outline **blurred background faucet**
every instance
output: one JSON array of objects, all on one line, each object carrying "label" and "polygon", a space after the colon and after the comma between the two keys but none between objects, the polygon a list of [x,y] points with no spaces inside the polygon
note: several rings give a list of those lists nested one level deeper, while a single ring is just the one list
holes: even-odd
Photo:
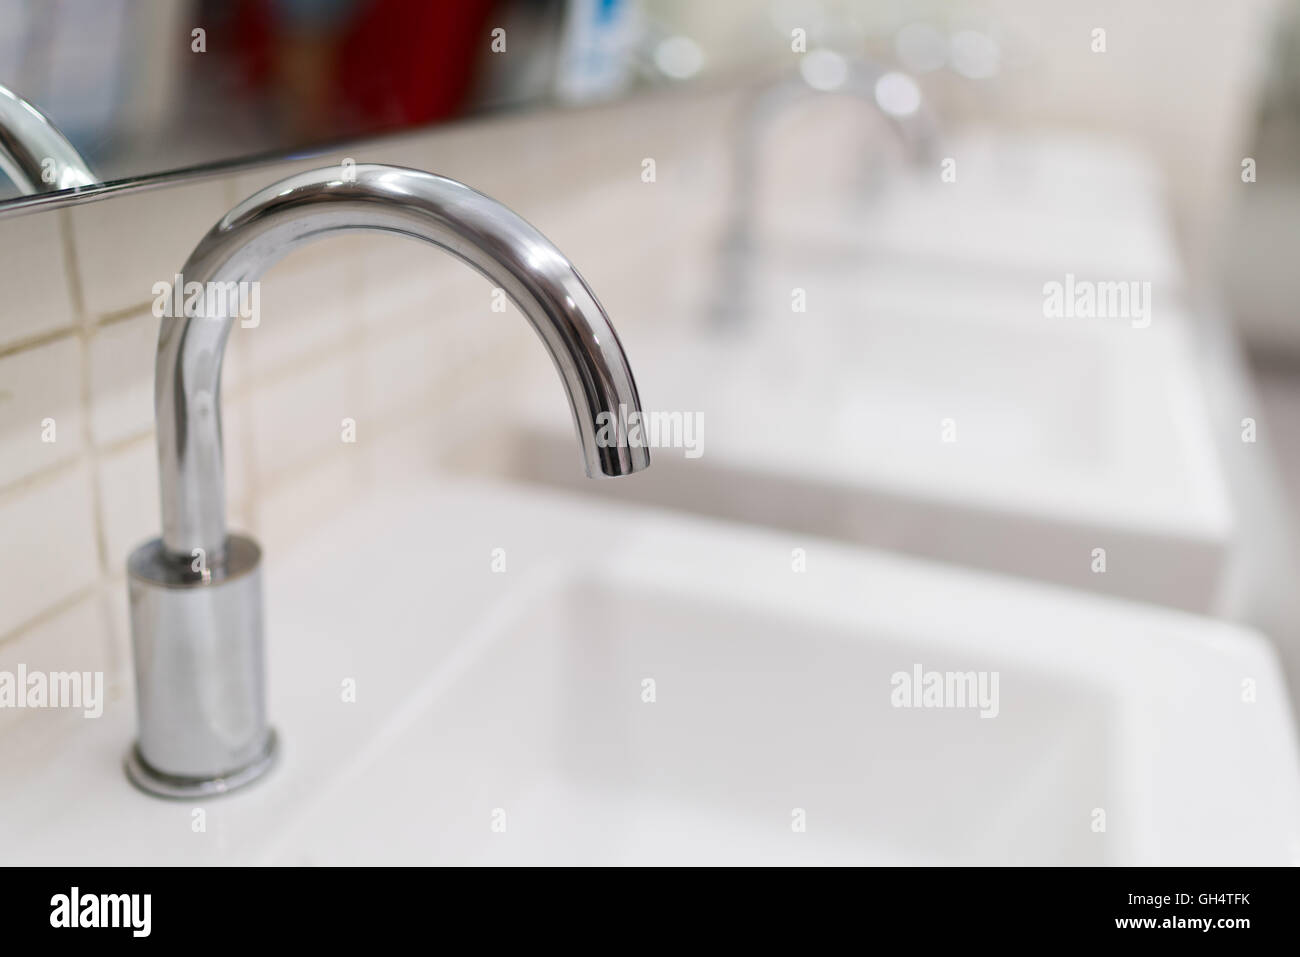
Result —
[{"label": "blurred background faucet", "polygon": [[[906,162],[915,169],[937,160],[939,139],[936,119],[925,106],[919,87],[910,76],[860,57],[850,57],[828,50],[814,50],[801,57],[799,70],[756,89],[742,106],[733,153],[729,202],[722,234],[715,313],[720,323],[729,325],[741,320],[749,310],[750,268],[756,253],[759,192],[759,172],[766,133],[785,111],[822,94],[849,95],[863,102],[869,110],[884,119],[893,136],[901,144]],[[863,184],[870,184],[869,166],[864,164]]]},{"label": "blurred background faucet", "polygon": [[327,168],[297,175],[260,191],[230,211],[200,242],[181,270],[185,287],[221,291],[212,301],[203,296],[183,317],[163,318],[156,356],[155,394],[163,534],[134,551],[129,559],[129,586],[139,726],[139,739],[127,759],[128,776],[144,790],[167,797],[218,794],[256,779],[272,765],[277,743],[266,718],[259,547],[252,539],[227,531],[220,407],[220,372],[241,284],[256,282],[270,266],[300,246],[343,232],[374,231],[423,240],[457,256],[505,292],[533,326],[553,360],[568,396],[587,472],[592,477],[627,475],[649,466],[646,447],[601,439],[601,416],[641,414],[638,394],[625,354],[603,308],[570,261],[539,232],[506,207],[456,181],[418,171],[379,165]]},{"label": "blurred background faucet", "polygon": [[0,86],[0,167],[21,192],[27,195],[93,185],[100,182],[77,151],[50,119],[34,106],[5,87]]}]

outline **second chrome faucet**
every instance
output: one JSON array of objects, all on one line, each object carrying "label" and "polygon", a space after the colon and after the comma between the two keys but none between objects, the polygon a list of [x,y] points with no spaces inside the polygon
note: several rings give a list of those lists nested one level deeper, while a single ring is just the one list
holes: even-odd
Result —
[{"label": "second chrome faucet", "polygon": [[[228,299],[199,297],[184,317],[163,320],[156,356],[155,401],[163,534],[131,553],[128,571],[139,732],[125,764],[131,780],[146,791],[170,798],[223,793],[258,778],[275,762],[276,740],[266,716],[259,546],[250,538],[227,530],[220,406],[221,365],[235,315],[228,307],[208,316],[203,303]],[[183,282],[226,287],[258,280],[269,267],[298,247],[341,232],[377,231],[425,241],[458,257],[505,291],[538,333],[565,386],[588,475],[593,477],[622,476],[648,467],[648,449],[600,442],[598,417],[641,408],[633,376],[609,318],[573,264],[544,236],[508,208],[461,183],[425,172],[379,165],[361,165],[302,173],[265,188],[228,212],[199,243],[182,269]]]}]

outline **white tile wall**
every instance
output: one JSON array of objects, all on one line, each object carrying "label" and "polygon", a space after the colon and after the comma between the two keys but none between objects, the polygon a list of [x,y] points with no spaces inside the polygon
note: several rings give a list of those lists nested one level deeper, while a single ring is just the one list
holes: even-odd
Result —
[{"label": "white tile wall", "polygon": [[276,264],[260,283],[260,319],[257,325],[244,328],[238,324],[232,334],[244,340],[248,374],[261,379],[302,360],[335,351],[351,336],[358,334],[360,258],[364,240],[354,236],[334,237],[298,251]]},{"label": "white tile wall", "polygon": [[106,445],[136,436],[153,428],[153,378],[155,354],[161,320],[147,310],[123,319],[94,327],[89,340],[89,370],[88,375],[91,409],[91,435],[97,445]]},{"label": "white tile wall", "polygon": [[284,549],[325,515],[345,509],[354,501],[362,484],[363,470],[360,453],[350,457],[338,456],[321,458],[311,468],[309,481],[286,481],[264,490],[258,499],[254,527],[257,538],[268,554]]},{"label": "white tile wall", "polygon": [[360,318],[367,323],[381,323],[408,318],[422,313],[433,320],[441,310],[440,298],[452,284],[465,284],[474,280],[485,282],[466,267],[460,266],[450,256],[438,255],[423,244],[412,240],[380,235],[366,238],[359,261],[360,279],[367,293],[360,301]]},{"label": "white tile wall", "polygon": [[0,358],[0,487],[79,456],[83,449],[81,341],[78,336],[68,335],[32,349]]},{"label": "white tile wall", "polygon": [[256,389],[256,413],[252,420],[254,475],[258,482],[270,482],[329,453],[346,451],[348,446],[343,440],[343,419],[355,420],[362,432],[367,424],[363,416],[353,356],[339,353],[304,369],[296,369]]},{"label": "white tile wall", "polygon": [[451,347],[447,338],[439,335],[439,326],[433,322],[417,319],[408,323],[391,335],[365,346],[362,354],[361,411],[366,426],[370,427],[402,412],[429,397],[430,383],[449,368],[448,353]]},{"label": "white tile wall", "polygon": [[149,433],[98,458],[97,477],[104,547],[104,561],[112,575],[124,575],[126,558],[131,550],[156,535],[160,523],[157,456],[153,434]]},{"label": "white tile wall", "polygon": [[[253,403],[256,399],[251,392],[242,392],[223,400],[222,415],[223,451],[225,458],[226,495],[229,510],[237,503],[247,503],[254,485],[252,445],[253,439],[250,424],[253,418]],[[156,473],[156,459],[154,467]]]},{"label": "white tile wall", "polygon": [[0,350],[15,344],[71,327],[77,322],[70,283],[66,243],[68,212],[36,216],[17,217],[0,221],[0,246],[6,253],[0,260],[0,288],[5,289],[5,310],[0,326]]},{"label": "white tile wall", "polygon": [[87,468],[79,463],[0,496],[0,581],[5,589],[0,607],[0,636],[9,635],[62,602],[95,585],[99,572],[96,524],[93,516],[91,484]]},{"label": "white tile wall", "polygon": [[227,185],[221,180],[205,180],[191,184],[124,195],[77,206],[71,209],[72,229],[77,255],[77,268],[86,311],[94,318],[147,307],[154,300],[153,284],[172,280],[197,242],[229,208]]}]

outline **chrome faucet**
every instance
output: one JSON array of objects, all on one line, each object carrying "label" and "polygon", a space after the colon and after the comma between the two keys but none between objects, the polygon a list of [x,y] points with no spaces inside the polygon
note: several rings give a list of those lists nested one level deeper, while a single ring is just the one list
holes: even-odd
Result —
[{"label": "chrome faucet", "polygon": [[[146,791],[171,798],[222,794],[260,777],[275,762],[276,736],[266,717],[259,546],[251,538],[227,531],[220,410],[221,363],[235,314],[228,302],[212,308],[206,295],[187,302],[185,317],[163,320],[156,353],[155,397],[162,508],[162,535],[132,552],[128,566],[139,732],[125,765],[132,781]],[[622,409],[641,411],[636,386],[625,355],[606,313],[573,265],[544,236],[508,208],[458,182],[424,172],[380,165],[360,165],[304,172],[263,189],[227,213],[198,244],[181,271],[185,285],[256,282],[269,267],[296,248],[341,232],[371,230],[423,240],[457,256],[507,293],[535,329],[553,359],[567,393],[589,476],[624,476],[649,466],[648,449],[600,441],[598,416]]]},{"label": "chrome faucet", "polygon": [[[799,72],[784,75],[753,90],[741,107],[732,158],[730,193],[722,233],[718,287],[713,313],[722,324],[731,325],[748,312],[750,268],[755,252],[758,175],[764,137],[773,122],[790,107],[816,96],[836,94],[857,98],[885,120],[893,135],[902,145],[907,163],[920,167],[936,158],[939,141],[937,121],[920,97],[920,91],[908,76],[885,68],[865,58],[843,56],[828,50],[813,50],[803,56]],[[915,101],[901,103],[891,96],[901,86],[915,95]]]},{"label": "chrome faucet", "polygon": [[0,167],[24,195],[29,195],[97,184],[98,180],[81,156],[46,115],[7,88],[0,85]]}]

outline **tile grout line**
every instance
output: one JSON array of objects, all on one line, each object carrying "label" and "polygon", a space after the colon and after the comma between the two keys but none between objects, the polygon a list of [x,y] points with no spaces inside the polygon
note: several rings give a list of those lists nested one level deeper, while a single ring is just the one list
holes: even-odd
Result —
[{"label": "tile grout line", "polygon": [[0,487],[0,506],[7,500],[16,498],[53,481],[84,466],[85,454],[83,450],[76,455],[24,475]]},{"label": "tile grout line", "polygon": [[125,662],[119,661],[113,613],[107,588],[110,566],[107,553],[107,538],[104,528],[104,508],[100,487],[100,457],[95,441],[93,423],[94,403],[92,398],[91,349],[95,324],[87,311],[84,291],[80,277],[79,258],[70,208],[57,211],[60,218],[60,237],[64,250],[69,298],[78,321],[82,341],[81,356],[81,402],[84,451],[83,462],[89,481],[98,571],[93,587],[101,631],[100,639],[105,645],[106,659],[114,678],[123,671]]},{"label": "tile grout line", "polygon": [[140,318],[146,315],[153,315],[154,300],[148,300],[143,302],[136,303],[110,312],[99,314],[97,318],[89,317],[88,324],[93,327],[101,327],[113,325],[131,319]]},{"label": "tile grout line", "polygon": [[30,631],[53,620],[86,599],[99,596],[100,584],[98,578],[95,582],[57,600],[23,621],[9,631],[0,635],[0,649],[23,638]]},{"label": "tile grout line", "polygon": [[81,388],[80,392],[84,453],[92,472],[92,499],[96,536],[96,547],[100,560],[101,573],[107,568],[104,559],[106,548],[102,525],[102,505],[98,491],[98,459],[92,423],[94,405],[91,394],[91,345],[92,337],[91,322],[86,312],[84,295],[79,276],[79,262],[71,224],[71,215],[68,210],[60,210],[60,237],[64,248],[69,298],[78,321],[79,334],[82,340],[81,359]]},{"label": "tile grout line", "polygon": [[24,339],[19,339],[0,348],[0,360],[26,352],[32,351],[66,338],[79,335],[79,324],[75,323],[41,333],[35,334]]}]

